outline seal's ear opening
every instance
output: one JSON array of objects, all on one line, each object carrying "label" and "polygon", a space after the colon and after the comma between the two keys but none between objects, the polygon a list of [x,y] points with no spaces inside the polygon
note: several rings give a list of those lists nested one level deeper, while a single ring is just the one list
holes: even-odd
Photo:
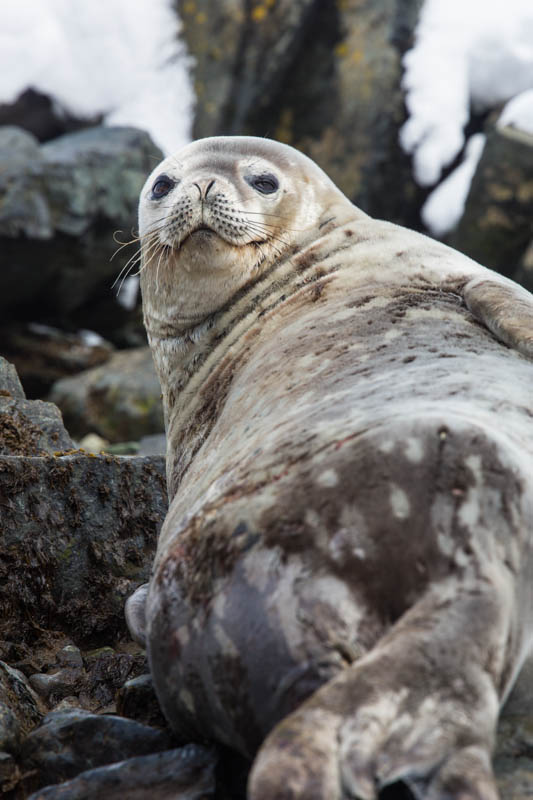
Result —
[{"label": "seal's ear opening", "polygon": [[415,795],[410,790],[404,782],[399,781],[384,788],[379,794],[378,800],[416,800]]}]

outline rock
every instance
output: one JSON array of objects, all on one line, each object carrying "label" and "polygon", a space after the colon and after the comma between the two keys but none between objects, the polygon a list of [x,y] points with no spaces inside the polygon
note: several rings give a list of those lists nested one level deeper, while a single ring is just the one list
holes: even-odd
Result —
[{"label": "rock", "polygon": [[0,661],[0,751],[6,751],[16,756],[19,751],[22,737],[31,731],[42,719],[44,709],[37,696],[28,683],[24,675],[19,671]]},{"label": "rock", "polygon": [[87,682],[80,696],[84,700],[84,704],[96,710],[104,710],[115,711],[115,700],[117,693],[128,678],[133,678],[146,671],[147,667],[145,651],[137,647],[135,653],[118,652],[109,646],[85,654],[85,662],[87,674]]},{"label": "rock", "polygon": [[52,454],[57,451],[68,450],[74,447],[73,443],[66,431],[58,408],[50,403],[26,400],[25,395],[14,367],[0,356],[0,455],[10,455],[31,456]]},{"label": "rock", "polygon": [[118,442],[120,443],[110,444],[105,448],[107,453],[108,452],[115,455],[135,455],[139,454],[139,442]]},{"label": "rock", "polygon": [[90,331],[80,331],[76,333],[67,333],[49,326],[31,323],[30,324],[12,325],[0,329],[0,338],[3,356],[15,365],[27,395],[36,398],[45,396],[55,381],[65,376],[72,375],[106,362],[111,357],[114,347],[97,334]]},{"label": "rock", "polygon": [[25,394],[21,384],[15,367],[0,355],[0,397],[7,397],[25,399]]},{"label": "rock", "polygon": [[40,154],[39,143],[35,136],[12,124],[3,124],[0,128],[0,161],[21,164],[23,164],[29,160],[40,160],[41,156]]},{"label": "rock", "polygon": [[421,195],[412,178],[409,159],[400,149],[397,134],[406,117],[401,86],[401,56],[410,46],[422,0],[355,0],[328,4],[306,0],[252,3],[178,0],[185,41],[194,60],[192,68],[197,100],[193,130],[194,137],[240,133],[270,136],[293,145],[312,157],[350,198],[371,215],[409,224],[417,224]]},{"label": "rock", "polygon": [[149,436],[142,437],[139,443],[139,450],[138,454],[143,456],[152,455],[166,455],[166,437],[164,433],[160,434],[156,434]]},{"label": "rock", "polygon": [[60,105],[56,99],[52,100],[49,96],[31,88],[24,91],[11,103],[0,104],[0,126],[17,126],[28,131],[41,142],[54,138],[68,132],[100,123],[103,116],[88,118],[75,117]]},{"label": "rock", "polygon": [[139,584],[147,581],[153,557],[158,529],[165,515],[167,506],[164,458],[158,457],[136,458],[75,454],[58,457],[22,457],[0,456],[0,494],[2,505],[2,524],[0,531],[0,640],[25,642],[34,640],[36,629],[64,631],[79,644],[104,638],[113,642],[119,633],[126,635],[123,609],[125,600]]},{"label": "rock", "polygon": [[29,800],[85,800],[104,798],[108,800],[124,800],[124,798],[149,797],[154,800],[202,800],[214,796],[215,786],[214,770],[216,762],[214,752],[197,745],[189,745],[185,747],[161,753],[133,758],[107,767],[102,767],[84,772],[74,779],[60,785],[47,787],[31,795]]},{"label": "rock", "polygon": [[58,660],[60,664],[73,668],[83,668],[83,661],[80,649],[73,645],[67,645],[58,652]]},{"label": "rock", "polygon": [[164,424],[160,385],[156,375],[149,347],[144,347],[117,353],[105,364],[70,378],[65,378],[55,383],[48,399],[58,405],[62,412],[67,427],[74,436],[81,437],[90,432],[94,432],[111,442],[125,442],[164,431]]},{"label": "rock", "polygon": [[30,676],[29,681],[32,687],[38,695],[46,699],[51,697],[62,698],[67,695],[71,695],[74,691],[79,690],[83,684],[84,675],[83,670],[76,668],[64,668],[50,674],[37,673]]},{"label": "rock", "polygon": [[0,456],[38,456],[51,455],[59,451],[65,451],[73,449],[74,445],[64,426],[60,411],[54,404],[36,400],[14,399],[0,394]]},{"label": "rock", "polygon": [[44,719],[42,724],[28,735],[23,743],[21,751],[21,762],[24,770],[37,770],[39,785],[61,781],[73,777],[82,771],[128,758],[166,750],[173,746],[167,733],[115,715],[95,715],[77,708],[73,710],[49,713]]},{"label": "rock", "polygon": [[117,692],[116,703],[117,713],[145,724],[162,728],[166,727],[166,721],[161,711],[153,686],[151,674],[144,674],[127,681]]},{"label": "rock", "polygon": [[108,452],[109,441],[105,439],[97,434],[93,433],[87,433],[79,442],[80,449],[94,454],[98,454],[104,451]]},{"label": "rock", "polygon": [[14,757],[10,753],[4,752],[0,752],[0,793],[6,794],[17,785],[20,779],[20,773]]},{"label": "rock", "polygon": [[[533,270],[528,268],[526,253],[531,241],[531,220],[533,216],[533,136],[508,127],[493,130],[488,134],[485,147],[472,182],[463,216],[457,228],[447,239],[447,243],[487,266],[511,278],[522,282],[529,290],[533,290]],[[518,268],[522,260],[523,266]]]},{"label": "rock", "polygon": [[[130,128],[95,127],[75,133],[67,134],[40,146],[33,157],[15,160],[10,153],[0,160],[0,250],[3,260],[0,271],[0,317],[5,325],[10,320],[41,322],[62,327],[95,329],[103,333],[116,331],[139,314],[118,304],[111,290],[112,283],[134,250],[120,252],[111,264],[110,259],[118,247],[113,237],[117,229],[125,231],[124,240],[132,239],[130,232],[136,225],[138,195],[146,177],[162,154],[145,132]],[[28,146],[28,133],[19,132],[18,152]],[[0,157],[2,153],[2,136],[14,137],[11,127],[7,134],[0,132]]]}]

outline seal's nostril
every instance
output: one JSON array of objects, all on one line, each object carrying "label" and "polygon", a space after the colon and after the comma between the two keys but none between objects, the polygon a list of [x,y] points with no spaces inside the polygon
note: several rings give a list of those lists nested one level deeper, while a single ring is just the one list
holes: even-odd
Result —
[{"label": "seal's nostril", "polygon": [[198,189],[200,196],[200,200],[206,199],[209,192],[215,182],[215,179],[211,179],[213,180],[207,181],[193,182],[193,185]]}]

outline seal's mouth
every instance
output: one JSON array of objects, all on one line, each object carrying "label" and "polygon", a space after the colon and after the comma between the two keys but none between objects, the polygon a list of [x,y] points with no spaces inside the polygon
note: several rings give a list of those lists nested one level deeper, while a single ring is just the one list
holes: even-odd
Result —
[{"label": "seal's mouth", "polygon": [[212,235],[217,235],[216,231],[206,225],[202,225],[195,228],[187,234],[187,236],[183,239],[181,243],[182,245],[186,242],[192,238],[197,236],[202,237],[208,237]]}]

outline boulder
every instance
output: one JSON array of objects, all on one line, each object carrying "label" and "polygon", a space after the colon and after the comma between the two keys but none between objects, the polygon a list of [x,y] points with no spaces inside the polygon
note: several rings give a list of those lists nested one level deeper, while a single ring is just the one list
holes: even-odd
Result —
[{"label": "boulder", "polygon": [[94,432],[110,442],[138,441],[141,437],[163,433],[164,424],[160,385],[156,375],[149,347],[144,347],[118,352],[104,364],[72,377],[60,379],[53,386],[48,399],[61,409],[66,426],[73,435],[79,438]]},{"label": "boulder", "polygon": [[511,127],[495,128],[488,134],[486,144],[471,185],[463,216],[457,228],[447,239],[447,243],[483,264],[515,280],[522,282],[529,290],[533,290],[533,273],[527,253],[531,240],[533,211],[533,136]]},{"label": "boulder", "polygon": [[103,797],[109,800],[148,797],[154,800],[204,800],[214,797],[216,756],[213,751],[201,746],[192,744],[184,747],[150,755],[136,757],[114,764],[89,770],[62,784],[47,787],[31,795],[29,800],[99,800]]},{"label": "boulder", "polygon": [[165,467],[163,456],[133,457],[97,456],[76,450],[64,428],[59,410],[51,403],[26,400],[14,368],[0,357],[0,501],[2,508],[2,524],[0,528],[0,641],[33,642],[42,631],[65,632],[77,642],[113,641],[118,634],[126,634],[123,611],[125,598],[148,579],[158,531],[167,510]]},{"label": "boulder", "polygon": [[126,598],[142,583],[148,579],[159,527],[165,515],[167,506],[164,459],[160,457],[129,457],[95,456],[76,452],[72,455],[36,457],[0,456],[0,494],[2,505],[2,525],[0,532],[0,640],[31,641],[41,628],[67,632],[76,643],[92,641],[114,641],[118,634],[126,635],[123,610]]},{"label": "boulder", "polygon": [[146,177],[162,154],[145,132],[130,128],[96,127],[64,135],[41,146],[27,132],[9,127],[0,128],[0,250],[2,257],[0,276],[0,315],[4,324],[10,320],[43,322],[73,329],[90,328],[102,333],[118,329],[128,321],[134,312],[118,304],[110,286],[136,247],[126,248],[110,263],[118,245],[113,237],[118,228],[122,232],[121,241],[132,240],[131,230],[136,227],[138,196]]},{"label": "boulder", "polygon": [[52,712],[45,717],[42,724],[31,732],[24,741],[21,752],[22,764],[26,770],[38,769],[40,785],[61,781],[72,777],[85,770],[131,757],[166,750],[172,747],[172,742],[167,733],[132,720],[114,715],[95,715],[77,708],[68,711]]}]

